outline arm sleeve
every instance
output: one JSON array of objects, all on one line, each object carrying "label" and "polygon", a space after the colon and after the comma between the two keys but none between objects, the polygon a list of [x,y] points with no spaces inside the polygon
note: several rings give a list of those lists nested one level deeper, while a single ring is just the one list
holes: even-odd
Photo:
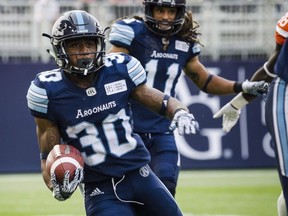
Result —
[{"label": "arm sleeve", "polygon": [[136,86],[146,83],[147,80],[146,73],[140,62],[135,58],[131,56],[129,57],[131,57],[129,62],[127,64],[127,69],[129,76],[133,82]]},{"label": "arm sleeve", "polygon": [[33,116],[38,117],[44,118],[48,118],[47,116],[48,106],[48,102],[49,102],[46,89],[42,88],[38,85],[36,84],[39,84],[39,80],[37,78],[33,81],[32,81],[27,93],[26,100],[27,98],[27,104],[30,111]]}]

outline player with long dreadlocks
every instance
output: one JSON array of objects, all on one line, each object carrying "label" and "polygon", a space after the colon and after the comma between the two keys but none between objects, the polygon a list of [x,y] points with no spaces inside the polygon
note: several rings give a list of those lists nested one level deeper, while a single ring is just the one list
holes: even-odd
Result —
[{"label": "player with long dreadlocks", "polygon": [[[213,94],[222,95],[243,92],[250,94],[258,94],[265,90],[266,86],[265,82],[252,82],[246,81],[239,83],[209,73],[203,64],[199,61],[200,47],[200,43],[197,30],[199,26],[193,19],[192,12],[186,10],[186,0],[144,0],[144,18],[136,17],[119,19],[113,25],[110,33],[109,40],[112,46],[109,52],[123,52],[131,55],[137,58],[144,67],[147,73],[147,83],[157,89],[165,93],[167,99],[171,96],[175,96],[175,87],[183,70],[188,77],[198,88],[205,92]],[[158,115],[153,113],[133,100],[131,103],[133,113],[134,131],[140,135],[151,155],[151,161],[149,164],[153,170],[166,186],[174,197],[175,196],[177,181],[180,167],[179,156],[173,132],[169,129],[170,121]]]}]

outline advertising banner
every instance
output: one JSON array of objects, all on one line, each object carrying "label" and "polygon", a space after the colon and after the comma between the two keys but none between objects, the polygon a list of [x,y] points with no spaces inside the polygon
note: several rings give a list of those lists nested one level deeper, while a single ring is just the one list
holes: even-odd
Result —
[{"label": "advertising banner", "polygon": [[[275,167],[273,144],[271,142],[271,138],[266,128],[264,116],[265,96],[259,96],[248,105],[241,110],[241,114],[239,120],[229,133],[222,131],[222,117],[218,119],[213,119],[213,115],[222,107],[234,97],[234,95],[222,96],[218,96],[207,94],[201,91],[187,78],[183,75],[178,84],[178,98],[187,106],[194,115],[200,125],[199,133],[195,135],[180,136],[175,132],[176,139],[178,148],[181,155],[181,159],[182,169],[201,168],[241,168],[264,167]],[[216,63],[207,63],[205,64],[210,72],[231,80],[236,80],[240,82],[251,78],[253,74],[263,63],[247,62],[218,62]]]}]

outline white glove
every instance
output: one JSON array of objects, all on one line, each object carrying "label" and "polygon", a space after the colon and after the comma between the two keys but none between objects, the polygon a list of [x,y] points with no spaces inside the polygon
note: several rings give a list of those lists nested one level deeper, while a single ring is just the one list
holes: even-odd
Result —
[{"label": "white glove", "polygon": [[63,201],[71,197],[71,196],[77,188],[79,184],[83,181],[84,174],[83,173],[83,168],[81,168],[81,167],[76,169],[74,178],[72,179],[74,180],[69,181],[70,174],[69,171],[66,171],[65,174],[63,181],[63,184],[60,184],[56,179],[56,177],[54,173],[51,173],[51,182],[53,187],[53,191],[52,194],[54,198],[60,201]]},{"label": "white glove", "polygon": [[258,96],[259,95],[265,94],[267,93],[269,84],[264,81],[251,81],[245,80],[242,84],[242,88],[244,93],[250,94]]},{"label": "white glove", "polygon": [[243,96],[241,92],[228,103],[221,108],[216,114],[214,114],[213,118],[218,118],[222,116],[223,115],[222,125],[222,129],[226,132],[228,132],[234,127],[238,120],[240,116],[241,110],[242,107],[249,103]]},{"label": "white glove", "polygon": [[179,135],[188,134],[195,134],[198,129],[199,131],[199,125],[197,121],[195,119],[193,115],[194,114],[189,113],[185,110],[183,109],[181,109],[175,112],[172,122],[169,127],[169,129],[173,131],[174,130],[175,130],[177,126],[178,130]]}]

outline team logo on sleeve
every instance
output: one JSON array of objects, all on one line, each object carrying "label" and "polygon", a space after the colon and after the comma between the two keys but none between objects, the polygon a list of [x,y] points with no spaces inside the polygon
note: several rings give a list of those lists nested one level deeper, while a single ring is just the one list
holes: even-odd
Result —
[{"label": "team logo on sleeve", "polygon": [[111,95],[126,91],[127,91],[127,85],[125,80],[124,79],[122,80],[117,81],[110,83],[104,85],[104,86],[106,93],[106,95]]}]

